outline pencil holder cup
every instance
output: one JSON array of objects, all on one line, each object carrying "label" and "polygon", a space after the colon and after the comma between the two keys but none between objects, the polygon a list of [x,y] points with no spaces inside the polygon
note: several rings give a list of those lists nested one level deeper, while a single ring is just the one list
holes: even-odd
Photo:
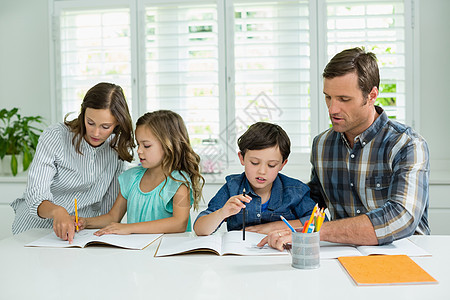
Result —
[{"label": "pencil holder cup", "polygon": [[319,268],[320,264],[320,237],[319,232],[310,233],[294,232],[292,234],[292,247],[291,251],[292,257],[292,265],[294,268],[305,269],[312,269]]}]

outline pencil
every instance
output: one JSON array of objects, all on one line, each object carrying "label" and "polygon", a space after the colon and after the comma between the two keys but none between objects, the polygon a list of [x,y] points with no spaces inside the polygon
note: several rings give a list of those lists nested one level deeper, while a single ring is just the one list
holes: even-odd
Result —
[{"label": "pencil", "polygon": [[[315,205],[310,217],[309,221],[307,223],[306,222],[302,231],[303,233],[307,233],[308,232],[308,228],[312,224],[314,219],[315,213],[316,212],[318,208],[318,204]],[[308,227],[306,227],[307,224]]]},{"label": "pencil", "polygon": [[[245,235],[246,219],[246,208],[243,208],[243,239],[245,242]],[[245,191],[245,187],[243,190],[243,194],[244,198],[246,196]]]},{"label": "pencil", "polygon": [[294,228],[290,224],[281,214],[280,216],[281,220],[287,225],[292,232],[296,232]]},{"label": "pencil", "polygon": [[75,219],[77,226],[76,224],[76,229],[77,233],[79,231],[78,220],[78,215],[77,204],[77,200],[76,197],[74,201],[75,203]]}]

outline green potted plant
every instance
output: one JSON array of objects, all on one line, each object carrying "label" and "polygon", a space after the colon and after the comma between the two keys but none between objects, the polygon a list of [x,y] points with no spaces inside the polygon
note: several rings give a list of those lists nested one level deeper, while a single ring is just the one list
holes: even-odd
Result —
[{"label": "green potted plant", "polygon": [[42,129],[35,127],[34,125],[43,123],[41,116],[21,116],[18,112],[19,108],[14,108],[10,110],[4,109],[0,110],[0,158],[2,161],[6,155],[11,155],[11,162],[10,166],[12,175],[16,176],[18,172],[18,156],[22,155],[23,171],[27,170],[33,158],[40,134],[42,133]]}]

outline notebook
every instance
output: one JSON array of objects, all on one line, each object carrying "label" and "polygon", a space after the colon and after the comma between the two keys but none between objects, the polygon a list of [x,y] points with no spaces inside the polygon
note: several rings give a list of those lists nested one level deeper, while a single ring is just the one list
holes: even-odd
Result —
[{"label": "notebook", "polygon": [[357,285],[392,285],[415,284],[435,284],[439,282],[431,276],[409,257],[405,255],[372,255],[370,256],[341,257],[337,258]]},{"label": "notebook", "polygon": [[154,241],[159,238],[163,234],[139,234],[121,235],[111,234],[99,236],[93,235],[94,232],[98,231],[98,229],[85,229],[75,233],[72,245],[67,241],[63,241],[53,232],[24,246],[29,247],[42,247],[65,248],[74,247],[83,248],[87,246],[95,244],[108,245],[127,249],[140,250],[144,249]]}]

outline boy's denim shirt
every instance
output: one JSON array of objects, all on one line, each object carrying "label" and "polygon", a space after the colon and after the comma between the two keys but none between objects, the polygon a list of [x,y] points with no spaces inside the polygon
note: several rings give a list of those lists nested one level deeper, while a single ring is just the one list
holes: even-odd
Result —
[{"label": "boy's denim shirt", "polygon": [[[300,219],[303,225],[308,220],[316,203],[310,197],[310,190],[308,186],[300,181],[278,173],[278,175],[273,183],[267,211],[261,212],[261,199],[252,189],[244,173],[240,174],[230,175],[226,177],[226,182],[210,201],[207,209],[201,212],[198,216],[196,220],[200,217],[211,213],[223,207],[230,197],[240,194],[242,194],[244,187],[247,193],[252,199],[246,206],[246,226],[257,225],[277,221],[281,221],[280,216],[284,216],[288,220]],[[242,209],[238,214],[231,216],[226,219],[228,231],[237,230],[241,230],[243,222],[242,213]]]}]

